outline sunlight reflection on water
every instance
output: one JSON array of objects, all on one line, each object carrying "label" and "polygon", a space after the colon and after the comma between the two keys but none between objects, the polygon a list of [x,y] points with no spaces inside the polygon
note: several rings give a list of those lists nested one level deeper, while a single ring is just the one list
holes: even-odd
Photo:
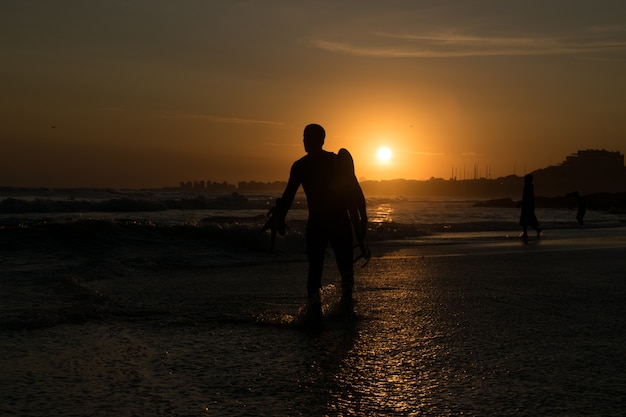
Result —
[{"label": "sunlight reflection on water", "polygon": [[[425,410],[432,410],[435,405],[432,401],[439,396],[433,394],[439,385],[439,381],[448,379],[446,368],[438,368],[436,362],[438,355],[446,348],[427,337],[419,339],[412,329],[385,328],[384,323],[368,330],[368,334],[361,334],[358,345],[348,353],[346,360],[336,378],[337,388],[331,395],[331,411],[342,410],[351,410],[345,415],[364,415],[365,410],[377,410],[381,413],[391,413],[395,415],[414,415]],[[442,409],[446,406],[439,404],[437,408]]]},{"label": "sunlight reflection on water", "polygon": [[415,279],[423,274],[408,270],[401,262],[394,265],[386,265],[386,274],[377,275],[376,266],[370,269],[370,281],[360,289],[360,305],[367,310],[368,319],[359,324],[357,340],[345,357],[336,376],[336,387],[330,394],[329,408],[332,413],[341,410],[347,415],[367,415],[375,409],[381,415],[420,415],[437,409],[438,415],[446,415],[446,407],[441,393],[436,393],[441,381],[448,380],[451,376],[445,361],[448,348],[431,312],[429,296]]},{"label": "sunlight reflection on water", "polygon": [[378,204],[373,207],[369,209],[368,217],[370,222],[375,223],[387,223],[393,221],[394,208],[390,205],[392,204],[384,203],[382,204]]}]

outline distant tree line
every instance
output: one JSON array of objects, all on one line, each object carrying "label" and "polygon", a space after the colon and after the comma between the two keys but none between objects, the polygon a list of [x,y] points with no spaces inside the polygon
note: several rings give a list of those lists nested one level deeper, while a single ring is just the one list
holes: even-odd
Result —
[{"label": "distant tree line", "polygon": [[214,192],[224,192],[231,191],[231,192],[236,190],[236,186],[225,181],[221,182],[201,181],[186,181],[188,182],[180,181],[180,189],[185,190],[197,190],[202,191],[202,190]]}]

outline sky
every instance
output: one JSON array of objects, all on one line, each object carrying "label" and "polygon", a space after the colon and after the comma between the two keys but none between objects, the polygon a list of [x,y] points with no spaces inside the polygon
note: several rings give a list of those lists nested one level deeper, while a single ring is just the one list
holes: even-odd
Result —
[{"label": "sky", "polygon": [[[626,2],[619,0],[534,0],[396,1],[348,0],[344,1],[202,0],[24,0],[0,2],[0,186],[145,188],[176,186],[182,181],[287,181],[292,162],[303,156],[302,131],[307,123],[319,123],[327,130],[325,149],[335,152],[346,147],[354,157],[357,176],[362,180],[451,178],[496,177],[524,173],[562,162],[568,155],[587,148],[626,152]],[[376,157],[381,146],[391,149],[392,158],[383,162]]]}]

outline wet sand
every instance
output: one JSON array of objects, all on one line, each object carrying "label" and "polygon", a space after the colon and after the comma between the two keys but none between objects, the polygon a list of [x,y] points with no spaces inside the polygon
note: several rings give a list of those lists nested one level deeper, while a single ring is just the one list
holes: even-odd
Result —
[{"label": "wet sand", "polygon": [[[108,279],[84,279],[80,285],[106,299],[106,314],[100,319],[28,330],[3,331],[0,343],[0,415],[31,416],[70,415],[117,416],[287,415],[320,416],[324,415],[531,416],[619,416],[626,410],[626,256],[626,236],[619,230],[594,232],[575,239],[567,234],[552,233],[542,240],[525,243],[516,238],[474,238],[459,244],[434,237],[430,243],[392,242],[371,247],[377,257],[357,272],[356,317],[348,320],[328,319],[320,331],[307,331],[293,324],[304,299],[306,263],[301,258],[256,260],[237,266],[161,269],[129,268]],[[339,282],[330,259],[325,277],[327,309],[331,310],[337,298],[333,286]]]}]

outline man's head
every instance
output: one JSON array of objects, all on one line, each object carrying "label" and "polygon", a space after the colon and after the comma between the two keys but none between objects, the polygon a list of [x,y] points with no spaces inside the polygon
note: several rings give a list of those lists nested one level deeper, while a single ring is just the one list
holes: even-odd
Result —
[{"label": "man's head", "polygon": [[321,125],[317,124],[310,124],[305,127],[303,135],[304,146],[307,153],[318,150],[321,150],[324,143],[325,135],[325,131]]}]

